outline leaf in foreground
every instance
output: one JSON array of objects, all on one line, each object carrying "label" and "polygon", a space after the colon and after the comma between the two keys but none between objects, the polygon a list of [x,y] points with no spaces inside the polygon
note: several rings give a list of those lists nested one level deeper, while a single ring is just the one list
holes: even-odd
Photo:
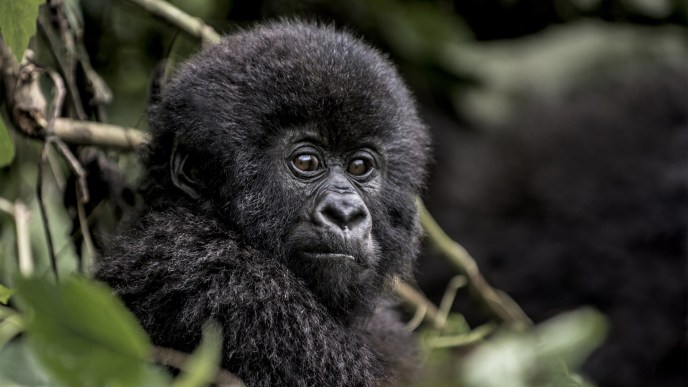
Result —
[{"label": "leaf in foreground", "polygon": [[54,385],[44,369],[27,346],[25,340],[15,340],[0,349],[0,385],[5,386],[45,386]]},{"label": "leaf in foreground", "polygon": [[532,331],[523,333],[503,332],[475,350],[462,367],[462,375],[463,385],[467,387],[549,387],[556,386],[587,387],[591,385],[575,373],[585,360],[602,342],[606,336],[607,326],[605,317],[598,312],[586,307],[572,312],[565,313],[535,327]]},{"label": "leaf in foreground", "polygon": [[162,375],[146,363],[150,349],[150,343],[135,318],[106,286],[77,277],[68,277],[58,285],[37,278],[17,280],[18,295],[29,308],[26,326],[30,347],[49,373],[59,382],[71,386],[110,385],[118,386],[137,385],[150,385],[153,380],[161,382]]}]

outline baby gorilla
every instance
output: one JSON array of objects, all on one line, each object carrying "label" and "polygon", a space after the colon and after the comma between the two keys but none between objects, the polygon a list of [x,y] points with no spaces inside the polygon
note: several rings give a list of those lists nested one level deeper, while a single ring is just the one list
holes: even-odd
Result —
[{"label": "baby gorilla", "polygon": [[145,172],[140,189],[146,205],[132,224],[113,240],[96,272],[97,278],[108,283],[140,320],[155,344],[189,352],[199,343],[201,325],[212,317],[223,326],[222,367],[236,374],[249,386],[363,386],[395,384],[411,379],[416,363],[414,342],[390,308],[386,296],[394,278],[409,278],[419,243],[420,229],[414,199],[422,188],[429,154],[429,134],[419,119],[410,94],[392,66],[377,51],[346,34],[331,28],[283,21],[230,35],[186,63],[162,92],[149,113],[152,140],[144,155]]}]

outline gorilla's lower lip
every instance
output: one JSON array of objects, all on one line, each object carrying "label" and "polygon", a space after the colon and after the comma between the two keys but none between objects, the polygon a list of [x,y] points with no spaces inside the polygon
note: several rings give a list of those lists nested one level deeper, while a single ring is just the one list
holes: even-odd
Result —
[{"label": "gorilla's lower lip", "polygon": [[301,255],[310,259],[316,259],[339,260],[346,260],[357,261],[352,255],[339,253],[305,253],[305,252]]}]

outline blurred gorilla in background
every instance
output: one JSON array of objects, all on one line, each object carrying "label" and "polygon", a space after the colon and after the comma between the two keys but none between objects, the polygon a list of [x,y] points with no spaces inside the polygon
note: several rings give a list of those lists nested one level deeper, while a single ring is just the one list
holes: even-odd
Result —
[{"label": "blurred gorilla in background", "polygon": [[[562,100],[534,103],[506,128],[483,135],[462,133],[429,114],[428,121],[437,139],[437,164],[427,202],[440,224],[473,254],[490,283],[510,294],[536,322],[581,305],[593,305],[610,317],[611,327],[607,341],[588,361],[583,370],[602,387],[686,386],[686,351],[688,180],[688,73],[685,68],[659,67],[633,77],[623,76],[581,88]],[[417,275],[421,285],[431,297],[438,300],[451,270],[438,259],[425,257]]]}]

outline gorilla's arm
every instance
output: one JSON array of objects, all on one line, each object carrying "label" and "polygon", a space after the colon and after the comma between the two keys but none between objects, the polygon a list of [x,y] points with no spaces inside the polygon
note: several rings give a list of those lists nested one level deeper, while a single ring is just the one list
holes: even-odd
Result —
[{"label": "gorilla's arm", "polygon": [[[294,275],[280,263],[255,251],[239,247],[234,237],[211,220],[190,214],[187,210],[176,209],[144,215],[129,232],[118,237],[113,246],[117,246],[98,268],[97,277],[111,285],[140,320],[155,344],[190,352],[197,345],[201,325],[210,318],[217,319],[224,328],[223,367],[235,373],[249,385],[289,385],[358,386],[391,382],[392,374],[403,374],[408,372],[390,369],[383,371],[383,362],[403,368],[407,366],[403,355],[411,345],[399,341],[412,339],[383,307],[371,320],[362,322],[363,328],[345,326],[331,317],[325,309]],[[379,340],[369,343],[369,336],[376,337],[387,331]],[[391,359],[383,359],[383,354],[390,355]]]}]

